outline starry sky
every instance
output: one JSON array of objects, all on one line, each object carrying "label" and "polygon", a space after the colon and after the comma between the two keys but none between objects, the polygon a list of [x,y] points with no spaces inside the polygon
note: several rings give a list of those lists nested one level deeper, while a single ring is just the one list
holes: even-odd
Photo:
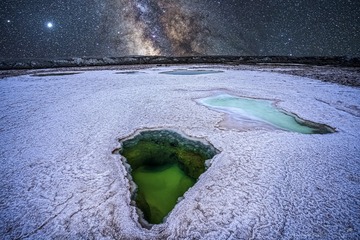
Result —
[{"label": "starry sky", "polygon": [[201,55],[234,55],[333,56],[360,56],[360,0],[185,0],[17,0],[0,0],[0,59],[37,58],[90,57],[148,55],[178,56]]}]

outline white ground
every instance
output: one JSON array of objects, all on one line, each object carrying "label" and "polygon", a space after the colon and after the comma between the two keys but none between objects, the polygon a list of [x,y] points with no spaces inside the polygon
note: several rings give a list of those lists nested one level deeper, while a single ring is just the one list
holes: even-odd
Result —
[{"label": "white ground", "polygon": [[[28,238],[33,239],[63,238],[74,239],[155,239],[159,238],[182,239],[360,239],[360,89],[325,83],[311,79],[275,73],[233,70],[227,70],[223,73],[192,76],[174,76],[157,73],[165,68],[141,70],[138,74],[115,74],[116,71],[89,71],[77,75],[41,77],[26,76],[11,77],[0,80],[0,183],[0,235],[2,239]],[[125,137],[142,128],[163,128],[179,130],[190,136],[205,138],[222,152],[213,160],[210,168],[188,192],[171,213],[165,223],[146,230],[139,225],[135,208],[130,205],[129,183],[119,155],[110,154],[119,144],[117,139]],[[337,129],[338,133],[323,135],[308,135],[268,129],[242,131],[216,128],[225,116],[196,103],[194,99],[210,95],[215,89],[241,96],[281,100],[279,106],[306,119],[327,124]]]}]

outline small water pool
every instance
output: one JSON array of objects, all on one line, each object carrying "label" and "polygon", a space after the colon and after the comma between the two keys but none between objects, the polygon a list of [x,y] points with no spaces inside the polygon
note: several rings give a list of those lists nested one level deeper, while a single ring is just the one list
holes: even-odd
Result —
[{"label": "small water pool", "polygon": [[221,73],[224,71],[207,70],[187,69],[175,69],[177,70],[162,72],[160,72],[160,74],[177,75],[195,75],[208,74]]},{"label": "small water pool", "polygon": [[227,94],[219,94],[221,95],[212,96],[205,98],[199,99],[198,102],[210,108],[228,113],[229,115],[238,120],[240,125],[243,119],[260,122],[279,129],[307,134],[322,134],[335,132],[336,130],[326,125],[302,119],[294,114],[289,113],[283,110],[276,108],[273,101],[238,97]]},{"label": "small water pool", "polygon": [[160,166],[155,166],[145,165],[133,170],[132,174],[133,180],[138,186],[138,194],[142,196],[137,197],[138,206],[146,213],[147,220],[151,223],[161,223],[163,219],[173,208],[176,204],[179,197],[183,195],[187,190],[195,184],[196,180],[190,177],[180,168],[178,164],[174,163],[175,164],[168,164]]},{"label": "small water pool", "polygon": [[123,71],[119,72],[115,72],[115,74],[135,74],[140,72],[137,71]]},{"label": "small water pool", "polygon": [[46,73],[39,73],[31,75],[31,76],[36,77],[41,77],[58,76],[63,76],[74,75],[82,73],[83,72],[48,72]]},{"label": "small water pool", "polygon": [[142,132],[130,139],[125,140],[121,142],[122,146],[118,152],[124,157],[131,168],[129,172],[132,177],[132,181],[136,184],[137,188],[134,197],[137,206],[142,212],[144,219],[151,224],[157,224],[162,222],[164,218],[174,207],[179,199],[189,188],[193,186],[200,175],[206,170],[205,161],[215,156],[218,152],[211,144],[207,144],[187,138],[179,133],[168,130],[153,130]]}]

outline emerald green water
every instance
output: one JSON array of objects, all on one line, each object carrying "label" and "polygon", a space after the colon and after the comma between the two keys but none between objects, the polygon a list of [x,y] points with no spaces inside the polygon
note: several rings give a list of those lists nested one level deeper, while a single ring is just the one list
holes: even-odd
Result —
[{"label": "emerald green water", "polygon": [[161,223],[168,214],[175,206],[178,198],[182,196],[190,187],[194,185],[199,176],[206,170],[205,165],[205,161],[213,157],[218,152],[213,146],[189,139],[175,132],[167,130],[156,130],[154,131],[144,131],[132,138],[122,142],[122,147],[120,150],[120,154],[125,157],[127,162],[132,167],[130,172],[133,181],[137,186],[137,190],[134,199],[138,208],[142,211],[145,220],[152,224],[156,224]]},{"label": "emerald green water", "polygon": [[172,164],[165,167],[150,167],[142,166],[132,172],[133,179],[138,187],[138,191],[142,194],[144,199],[150,207],[149,208],[149,217],[148,221],[152,223],[161,223],[164,217],[172,210],[176,203],[178,198],[184,194],[187,190],[189,188],[195,184],[195,180],[186,175],[179,167],[177,164]]},{"label": "emerald green water", "polygon": [[331,133],[335,131],[331,127],[302,119],[294,115],[278,109],[275,107],[271,101],[254,99],[237,97],[226,94],[221,94],[221,95],[200,99],[200,103],[201,103],[209,107],[217,109],[228,113],[236,119],[246,119],[265,123],[277,128],[285,130],[307,134],[318,134]]},{"label": "emerald green water", "polygon": [[178,69],[176,70],[164,72],[161,72],[161,74],[176,75],[196,75],[207,74],[216,73],[220,73],[223,71],[207,70],[192,70],[182,69]]}]

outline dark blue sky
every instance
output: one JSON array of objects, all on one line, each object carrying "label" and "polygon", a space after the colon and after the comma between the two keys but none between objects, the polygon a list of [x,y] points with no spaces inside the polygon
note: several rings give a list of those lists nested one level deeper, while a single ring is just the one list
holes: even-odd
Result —
[{"label": "dark blue sky", "polygon": [[216,1],[184,0],[65,0],[0,0],[0,59],[17,58],[52,58],[94,56],[155,55],[261,55],[328,56],[341,55],[360,56],[360,1],[356,0],[246,0],[220,0]]}]

